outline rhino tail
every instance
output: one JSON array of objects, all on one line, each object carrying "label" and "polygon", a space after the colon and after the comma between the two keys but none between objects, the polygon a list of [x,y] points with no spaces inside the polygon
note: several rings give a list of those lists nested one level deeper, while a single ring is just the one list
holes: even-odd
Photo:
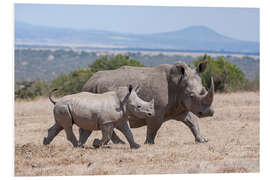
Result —
[{"label": "rhino tail", "polygon": [[54,104],[57,102],[55,101],[51,98],[52,93],[58,90],[59,89],[53,89],[49,94],[49,100]]}]

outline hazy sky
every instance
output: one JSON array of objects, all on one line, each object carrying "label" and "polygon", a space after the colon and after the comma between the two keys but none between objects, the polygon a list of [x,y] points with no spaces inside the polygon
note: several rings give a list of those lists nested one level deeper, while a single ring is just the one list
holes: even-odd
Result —
[{"label": "hazy sky", "polygon": [[138,33],[136,34],[163,32],[178,30],[193,25],[202,25],[207,26],[219,33],[227,36],[243,40],[259,41],[259,8],[217,8],[183,7],[165,7],[143,6],[111,6],[77,5],[52,5],[30,4],[15,4],[15,20],[36,25],[43,25],[57,27],[64,27],[80,29],[90,29],[105,30],[119,32]]}]

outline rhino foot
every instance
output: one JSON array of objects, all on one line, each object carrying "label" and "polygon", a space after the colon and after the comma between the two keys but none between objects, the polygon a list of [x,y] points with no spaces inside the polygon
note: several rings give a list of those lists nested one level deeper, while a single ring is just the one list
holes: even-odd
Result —
[{"label": "rhino foot", "polygon": [[50,143],[45,136],[43,140],[43,145],[48,145]]},{"label": "rhino foot", "polygon": [[120,139],[115,139],[113,140],[112,138],[113,143],[116,144],[127,144],[125,142]]},{"label": "rhino foot", "polygon": [[145,144],[155,144],[154,140],[150,140],[146,139],[144,143]]},{"label": "rhino foot", "polygon": [[135,144],[130,145],[130,148],[133,149],[137,149],[141,147],[140,145],[135,143]]},{"label": "rhino foot", "polygon": [[101,143],[102,142],[98,139],[94,139],[93,144],[92,144],[94,148],[99,148]]},{"label": "rhino foot", "polygon": [[208,142],[208,139],[200,136],[201,137],[197,137],[195,140],[196,143],[204,143]]},{"label": "rhino foot", "polygon": [[81,148],[85,148],[85,147],[83,144],[79,144],[78,147]]}]

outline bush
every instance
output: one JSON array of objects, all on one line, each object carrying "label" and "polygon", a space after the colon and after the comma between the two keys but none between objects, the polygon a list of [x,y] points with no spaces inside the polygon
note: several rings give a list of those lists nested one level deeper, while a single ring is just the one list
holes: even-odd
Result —
[{"label": "bush", "polygon": [[30,81],[16,82],[15,85],[15,100],[16,98],[27,99],[34,99],[35,97],[48,95],[49,87],[47,83],[45,81],[41,80],[38,80],[34,81]]},{"label": "bush", "polygon": [[79,69],[68,74],[62,74],[52,81],[52,87],[57,88],[59,91],[56,92],[56,95],[64,95],[76,93],[81,92],[81,90],[83,86],[86,82],[95,72],[103,70],[111,70],[116,69],[124,65],[135,66],[143,66],[139,61],[132,59],[128,56],[117,55],[117,56],[110,57],[106,56],[102,56],[96,60],[93,64],[89,65],[89,68],[87,68]]},{"label": "bush", "polygon": [[82,87],[84,84],[93,74],[89,69],[85,68],[80,68],[76,70],[71,72],[68,74],[62,74],[60,75],[52,81],[52,87],[56,88],[59,90],[54,94],[59,95],[64,95],[76,93],[80,92]]},{"label": "bush", "polygon": [[[143,66],[138,60],[132,59],[128,56],[117,55],[117,56],[110,57],[106,56],[102,56],[96,60],[93,64],[87,66],[90,68],[80,68],[67,74],[62,74],[60,75],[49,83],[41,80],[33,81],[15,82],[15,98],[32,99],[38,96],[48,96],[50,90],[56,88],[59,90],[54,94],[60,96],[81,92],[82,87],[86,82],[95,72],[103,70],[109,70],[116,69],[124,65],[135,66]],[[64,51],[57,51],[56,55],[62,54]]]},{"label": "bush", "polygon": [[122,66],[127,65],[131,66],[135,66],[142,67],[143,65],[138,61],[134,59],[130,59],[130,56],[117,55],[117,56],[112,57],[104,56],[99,57],[101,58],[96,59],[96,61],[92,63],[89,67],[93,73],[98,72],[96,71],[107,70],[111,70],[119,68]]},{"label": "bush", "polygon": [[242,90],[245,86],[247,80],[244,74],[237,66],[232,64],[228,61],[225,60],[224,57],[219,57],[215,59],[214,59],[209,56],[205,55],[204,57],[199,57],[198,60],[197,60],[192,63],[197,67],[198,64],[203,61],[206,60],[208,61],[208,65],[205,71],[201,74],[203,86],[210,87],[211,83],[211,77],[215,78],[214,79],[215,90],[221,92],[230,92],[238,90]]}]

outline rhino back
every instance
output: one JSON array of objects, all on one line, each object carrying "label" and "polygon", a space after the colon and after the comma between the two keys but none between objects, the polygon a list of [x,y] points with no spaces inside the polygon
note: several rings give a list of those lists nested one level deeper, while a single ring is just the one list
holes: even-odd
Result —
[{"label": "rhino back", "polygon": [[71,113],[73,117],[74,123],[80,127],[87,130],[98,130],[100,124],[105,124],[111,122],[116,123],[122,119],[123,115],[123,111],[119,110],[120,102],[115,92],[109,92],[102,94],[96,94],[84,92],[79,93],[67,96],[61,99],[58,103],[67,104],[70,106]]},{"label": "rhino back", "polygon": [[102,93],[113,89],[122,86],[127,86],[131,84],[132,86],[140,85],[140,91],[138,92],[138,96],[145,101],[149,101],[155,98],[155,109],[164,109],[168,103],[168,92],[167,69],[170,67],[165,66],[151,67],[139,67],[123,66],[120,68],[115,70],[101,71],[94,74],[86,83],[83,87],[82,91],[97,93]]}]

